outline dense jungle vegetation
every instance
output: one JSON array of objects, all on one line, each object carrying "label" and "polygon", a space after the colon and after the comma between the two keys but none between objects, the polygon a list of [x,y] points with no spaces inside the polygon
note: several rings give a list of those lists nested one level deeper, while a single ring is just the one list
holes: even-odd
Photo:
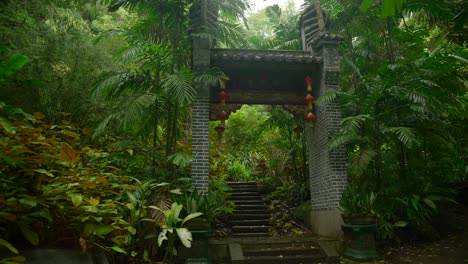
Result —
[{"label": "dense jungle vegetation", "polygon": [[[304,121],[275,106],[244,106],[229,117],[222,141],[215,133],[216,122],[210,123],[210,195],[200,196],[190,187],[191,138],[190,107],[196,93],[194,82],[217,83],[223,74],[214,70],[197,77],[191,70],[191,38],[188,19],[193,0],[49,0],[33,1],[7,0],[0,2],[0,251],[11,252],[11,257],[0,259],[0,263],[22,262],[21,249],[33,246],[57,246],[78,247],[85,251],[104,251],[116,263],[129,263],[128,259],[148,261],[164,257],[168,262],[175,256],[178,242],[189,247],[191,235],[185,224],[202,213],[211,221],[219,237],[230,235],[222,223],[234,206],[225,200],[229,188],[223,183],[228,180],[256,181],[269,187],[275,235],[298,235],[308,232],[294,216],[295,208],[309,199],[306,141],[294,132],[295,127],[304,125]],[[340,91],[322,95],[317,104],[338,100],[343,112],[342,128],[330,138],[329,149],[345,147],[348,164],[348,186],[342,205],[350,210],[370,212],[378,217],[380,240],[398,241],[401,230],[408,230],[420,237],[438,236],[431,220],[441,203],[456,203],[456,183],[468,180],[468,93],[467,2],[460,0],[321,0],[321,5],[328,13],[327,19],[330,31],[343,36]],[[218,47],[300,50],[298,18],[300,14],[291,2],[248,13],[249,0],[215,1],[220,10],[219,30],[215,35]]]}]

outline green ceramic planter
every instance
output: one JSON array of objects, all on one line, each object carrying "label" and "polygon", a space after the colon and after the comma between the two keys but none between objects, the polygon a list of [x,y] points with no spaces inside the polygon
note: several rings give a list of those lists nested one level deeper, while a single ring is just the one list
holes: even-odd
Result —
[{"label": "green ceramic planter", "polygon": [[344,232],[345,240],[345,247],[344,256],[345,256],[357,261],[370,261],[374,260],[378,257],[375,244],[375,233],[377,229],[377,224],[345,224],[341,227]]}]

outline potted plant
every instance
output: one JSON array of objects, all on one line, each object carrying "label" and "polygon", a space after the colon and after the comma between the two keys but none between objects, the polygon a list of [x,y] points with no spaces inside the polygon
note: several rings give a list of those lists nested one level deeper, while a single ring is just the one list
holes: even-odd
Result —
[{"label": "potted plant", "polygon": [[355,186],[350,185],[345,191],[342,196],[340,207],[343,213],[342,216],[344,223],[342,226],[344,233],[345,248],[344,255],[358,261],[370,261],[377,258],[377,254],[375,244],[375,235],[377,228],[377,219],[375,211],[377,195],[373,192],[367,192],[360,190]]},{"label": "potted plant", "polygon": [[375,210],[377,195],[373,192],[367,192],[360,190],[355,186],[349,185],[344,192],[340,204],[340,209],[342,212],[342,217],[345,224],[376,224],[377,220]]}]

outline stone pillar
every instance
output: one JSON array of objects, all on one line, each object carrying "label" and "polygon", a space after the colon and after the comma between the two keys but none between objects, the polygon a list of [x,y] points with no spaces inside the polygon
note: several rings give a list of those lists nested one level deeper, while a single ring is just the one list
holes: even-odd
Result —
[{"label": "stone pillar", "polygon": [[[192,147],[193,157],[191,174],[192,178],[192,186],[199,191],[204,192],[208,191],[209,181],[209,109],[209,87],[205,86],[202,84],[196,84],[197,94],[192,106]],[[193,44],[192,58],[193,62],[193,70],[195,74],[202,74],[210,67],[210,48],[212,44],[210,40],[206,39],[194,39]]]},{"label": "stone pillar", "polygon": [[[342,234],[341,229],[342,219],[338,208],[342,193],[346,185],[347,179],[345,154],[342,148],[329,151],[327,147],[327,143],[332,132],[340,128],[341,116],[341,112],[337,101],[319,105],[315,105],[317,120],[314,127],[306,130],[306,134],[308,143],[310,185],[312,208],[311,216],[312,230],[317,234],[329,237],[338,237]],[[318,91],[318,97],[326,91],[338,91],[340,63],[338,51],[338,47],[339,41],[321,41],[323,62],[322,74],[322,78]]]}]

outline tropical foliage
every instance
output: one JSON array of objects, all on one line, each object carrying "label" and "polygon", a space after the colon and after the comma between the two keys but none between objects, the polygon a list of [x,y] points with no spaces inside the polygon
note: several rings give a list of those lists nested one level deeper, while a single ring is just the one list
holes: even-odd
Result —
[{"label": "tropical foliage", "polygon": [[[219,9],[219,27],[215,32],[192,33],[188,17],[198,1],[182,0],[164,0],[28,1],[10,0],[0,2],[0,161],[0,246],[13,254],[2,262],[22,262],[21,249],[39,245],[74,246],[93,253],[103,249],[115,262],[128,263],[132,259],[149,262],[165,255],[167,261],[172,260],[179,246],[190,246],[191,236],[187,226],[199,217],[209,220],[214,228],[235,206],[225,200],[230,189],[222,182],[227,180],[256,181],[272,189],[269,197],[274,233],[280,235],[306,232],[292,216],[295,207],[309,199],[306,139],[293,129],[305,125],[279,106],[245,106],[230,115],[222,139],[214,132],[217,122],[210,123],[210,192],[204,196],[190,188],[191,139],[190,108],[199,84],[214,85],[227,78],[218,68],[195,74],[190,70],[192,37],[216,39],[216,47],[300,50],[298,12],[290,0],[284,7],[275,5],[246,16],[249,1],[212,1]],[[454,202],[453,183],[468,180],[467,93],[468,52],[466,46],[466,9],[463,1],[393,0],[322,0],[321,4],[329,13],[327,24],[331,31],[345,36],[339,52],[342,57],[340,92],[323,94],[317,103],[339,100],[343,113],[342,127],[330,140],[329,148],[345,147],[348,160],[349,188],[343,198],[342,208],[352,211],[371,212],[378,217],[381,238],[396,238],[401,227],[423,234],[435,234],[431,221],[442,201]]]},{"label": "tropical foliage", "polygon": [[391,1],[383,1],[383,7],[372,1],[324,1],[324,7],[330,9],[332,31],[341,33],[346,39],[341,47],[342,67],[341,91],[335,94],[328,94],[320,99],[325,102],[336,98],[340,100],[345,117],[341,129],[329,143],[329,147],[347,146],[350,184],[366,192],[375,192],[382,211],[379,215],[384,236],[393,236],[391,224],[403,220],[417,228],[427,229],[434,214],[439,200],[453,198],[453,191],[446,187],[447,183],[466,180],[467,140],[466,136],[467,90],[467,51],[461,40],[450,37],[458,34],[460,16],[466,18],[466,14],[457,12],[460,3],[456,1],[442,1],[437,4],[426,5],[424,1],[399,1],[397,6]]}]

